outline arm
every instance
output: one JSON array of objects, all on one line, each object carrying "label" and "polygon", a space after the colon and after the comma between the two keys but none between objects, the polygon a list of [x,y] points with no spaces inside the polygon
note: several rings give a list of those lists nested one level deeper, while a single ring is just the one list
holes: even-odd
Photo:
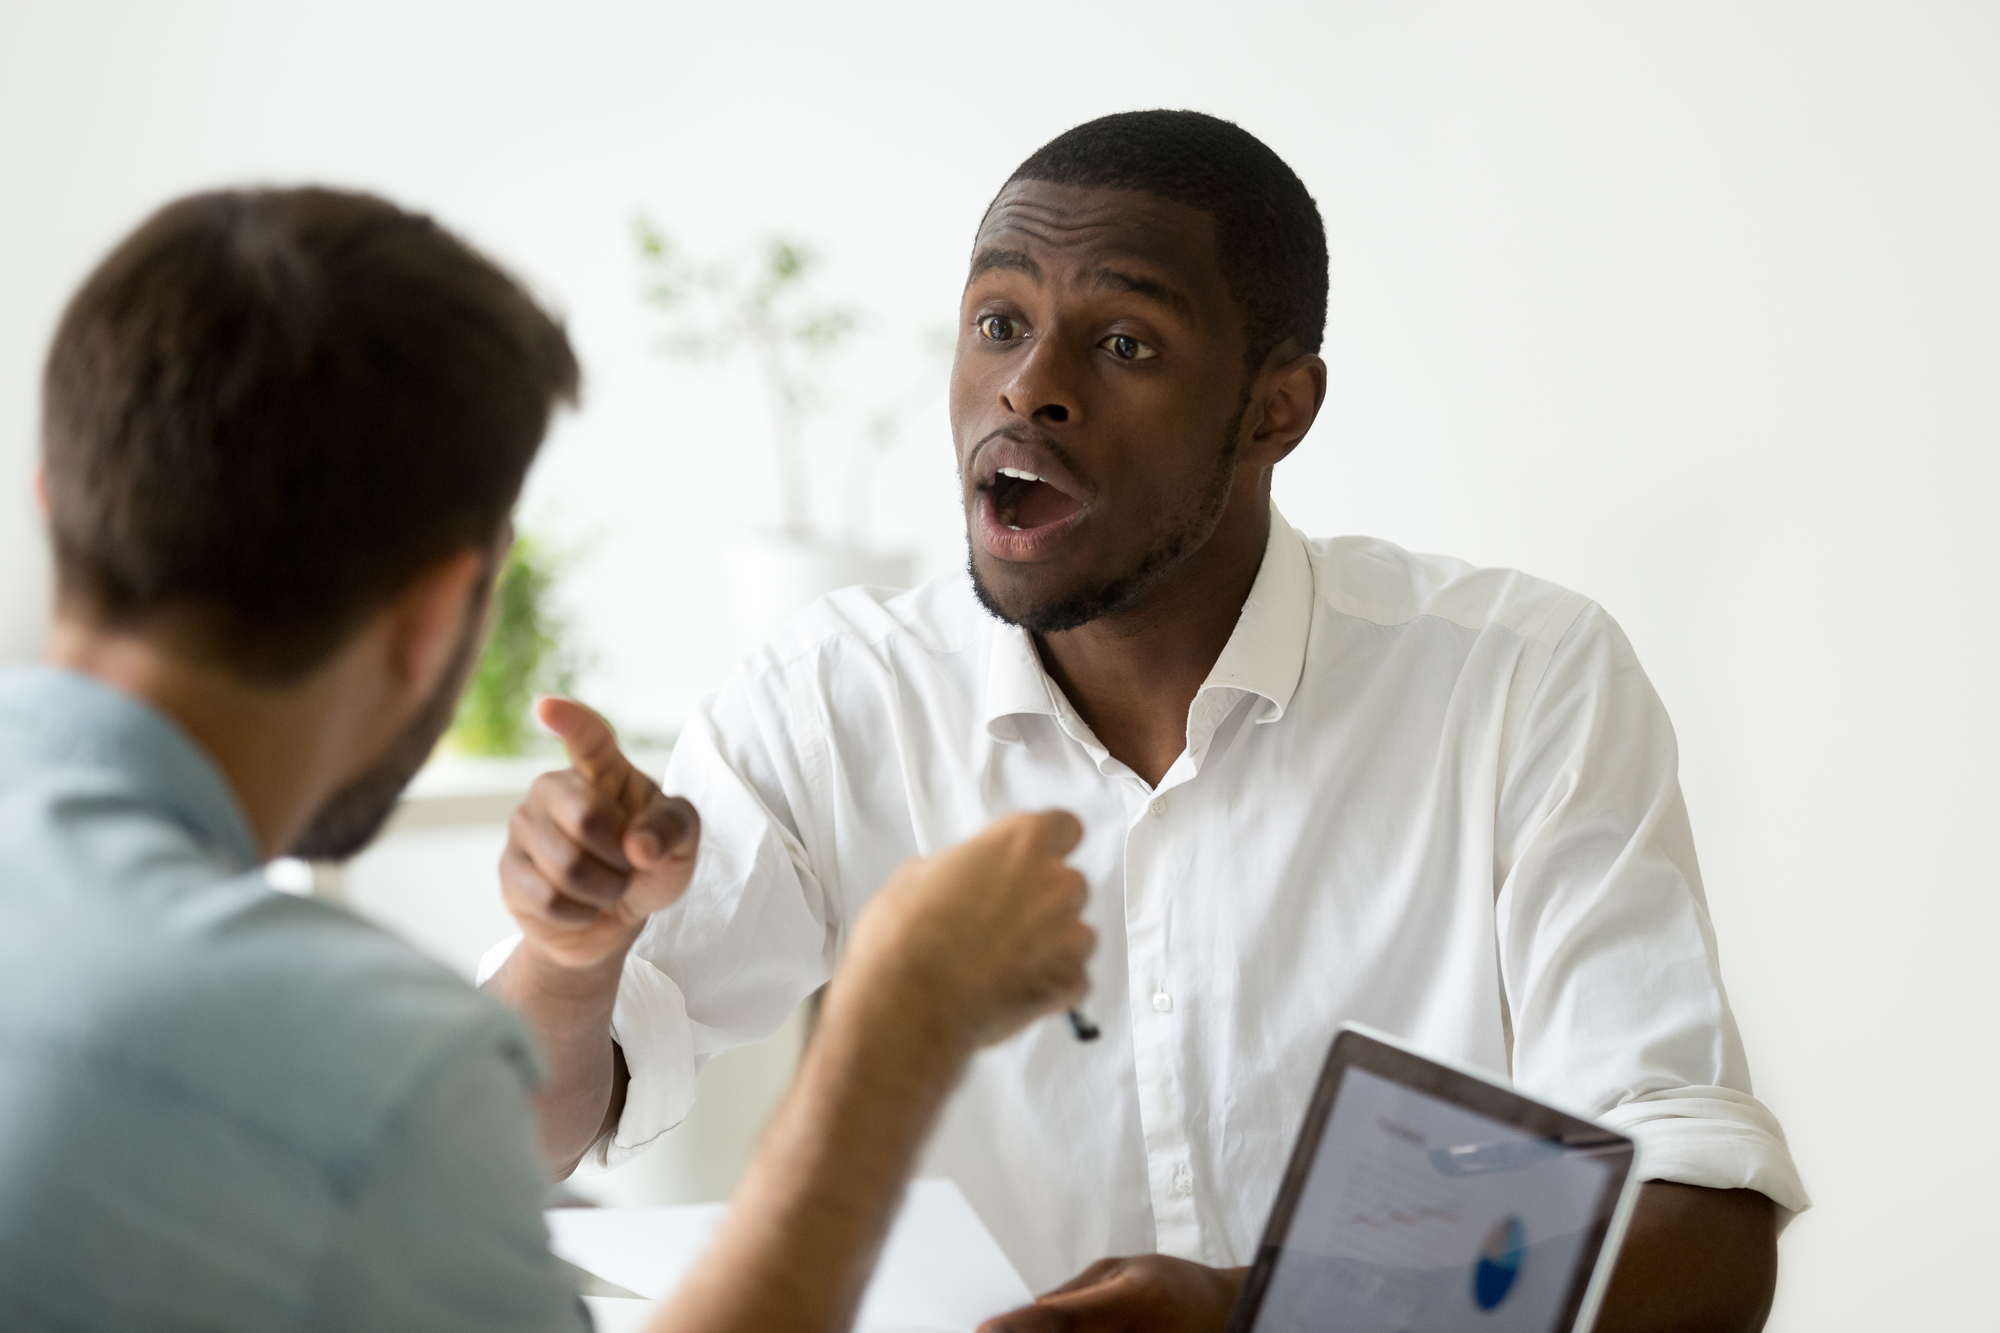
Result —
[{"label": "arm", "polygon": [[532,944],[526,935],[521,944],[485,986],[520,1012],[538,1033],[550,1063],[550,1078],[533,1094],[540,1131],[540,1153],[555,1180],[569,1177],[593,1142],[615,1129],[623,1109],[629,1076],[621,1052],[611,1035],[611,1020],[624,959],[623,949],[605,961],[578,968],[566,967]]},{"label": "arm", "polygon": [[1073,817],[1053,814],[1007,817],[964,845],[901,869],[864,912],[796,1081],[776,1114],[709,1253],[650,1328],[652,1333],[829,1333],[850,1326],[912,1166],[944,1099],[974,1050],[1082,997],[1094,935],[1079,919],[1087,897],[1083,878],[1061,862],[1082,833]]},{"label": "arm", "polygon": [[549,1081],[536,1093],[543,1155],[556,1178],[568,1177],[590,1146],[619,1122],[628,1080],[622,1053],[611,1037],[611,1020],[626,956],[650,914],[680,898],[692,874],[700,839],[700,820],[688,802],[666,796],[619,751],[610,728],[595,713],[568,700],[544,699],[537,708],[543,720],[564,739],[573,768],[537,778],[526,801],[512,814],[500,869],[503,899],[524,932],[520,944],[485,985],[524,1015],[539,1034],[552,1066]]},{"label": "arm", "polygon": [[1599,1333],[1758,1333],[1769,1314],[1777,1272],[1776,1225],[1772,1201],[1752,1189],[1718,1190],[1655,1180],[1643,1185],[1596,1328]]},{"label": "arm", "polygon": [[1776,1204],[1796,1210],[1808,1205],[1776,1119],[1751,1094],[1748,1064],[1725,993],[1687,812],[1679,787],[1677,742],[1664,709],[1619,626],[1595,606],[1585,608],[1550,650],[1547,665],[1522,704],[1515,743],[1504,758],[1494,849],[1501,874],[1496,914],[1503,984],[1513,1023],[1512,1075],[1525,1091],[1579,1107],[1641,1142],[1645,1184],[1598,1327],[1610,1333],[1756,1329],[1768,1310],[1775,1273]]}]

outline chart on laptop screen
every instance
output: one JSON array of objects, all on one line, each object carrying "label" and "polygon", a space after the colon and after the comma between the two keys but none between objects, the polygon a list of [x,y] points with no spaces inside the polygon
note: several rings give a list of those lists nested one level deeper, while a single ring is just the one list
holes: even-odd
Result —
[{"label": "chart on laptop screen", "polygon": [[1347,1070],[1258,1313],[1256,1333],[1305,1333],[1336,1328],[1343,1333],[1451,1333],[1459,1329],[1507,1333],[1543,1333],[1554,1328],[1567,1305],[1575,1272],[1612,1167],[1601,1161],[1566,1154],[1553,1143],[1356,1067]]}]

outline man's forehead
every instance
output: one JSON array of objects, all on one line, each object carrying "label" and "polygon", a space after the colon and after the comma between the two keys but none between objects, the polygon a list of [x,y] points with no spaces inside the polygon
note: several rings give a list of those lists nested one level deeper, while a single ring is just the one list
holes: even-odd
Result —
[{"label": "man's forehead", "polygon": [[[981,259],[1016,254],[1059,262],[1073,255],[1115,255],[1161,265],[1189,278],[1220,276],[1215,252],[1213,219],[1203,211],[1141,191],[1056,184],[1026,180],[1010,183],[983,218],[974,246],[974,267],[992,267]],[[1000,267],[1019,268],[1019,263],[1001,263]]]}]

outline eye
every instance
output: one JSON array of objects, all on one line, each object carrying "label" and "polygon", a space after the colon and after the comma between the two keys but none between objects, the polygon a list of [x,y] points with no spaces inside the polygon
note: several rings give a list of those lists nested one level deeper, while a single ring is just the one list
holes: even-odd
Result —
[{"label": "eye", "polygon": [[1130,335],[1114,334],[1101,341],[1099,346],[1109,351],[1116,357],[1122,360],[1133,361],[1151,358],[1158,355],[1157,351],[1145,343]]},{"label": "eye", "polygon": [[1013,340],[1020,336],[1020,330],[1016,321],[1004,315],[987,315],[978,320],[977,327],[981,337],[989,341],[1002,342]]}]

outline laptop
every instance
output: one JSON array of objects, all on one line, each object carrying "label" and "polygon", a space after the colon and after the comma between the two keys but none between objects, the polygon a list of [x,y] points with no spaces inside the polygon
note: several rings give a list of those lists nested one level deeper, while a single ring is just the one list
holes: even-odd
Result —
[{"label": "laptop", "polygon": [[1637,1190],[1637,1146],[1623,1135],[1525,1096],[1486,1075],[1425,1058],[1388,1035],[1349,1023],[1332,1044],[1254,1265],[1232,1314],[1229,1333],[1588,1333],[1606,1286]]}]

